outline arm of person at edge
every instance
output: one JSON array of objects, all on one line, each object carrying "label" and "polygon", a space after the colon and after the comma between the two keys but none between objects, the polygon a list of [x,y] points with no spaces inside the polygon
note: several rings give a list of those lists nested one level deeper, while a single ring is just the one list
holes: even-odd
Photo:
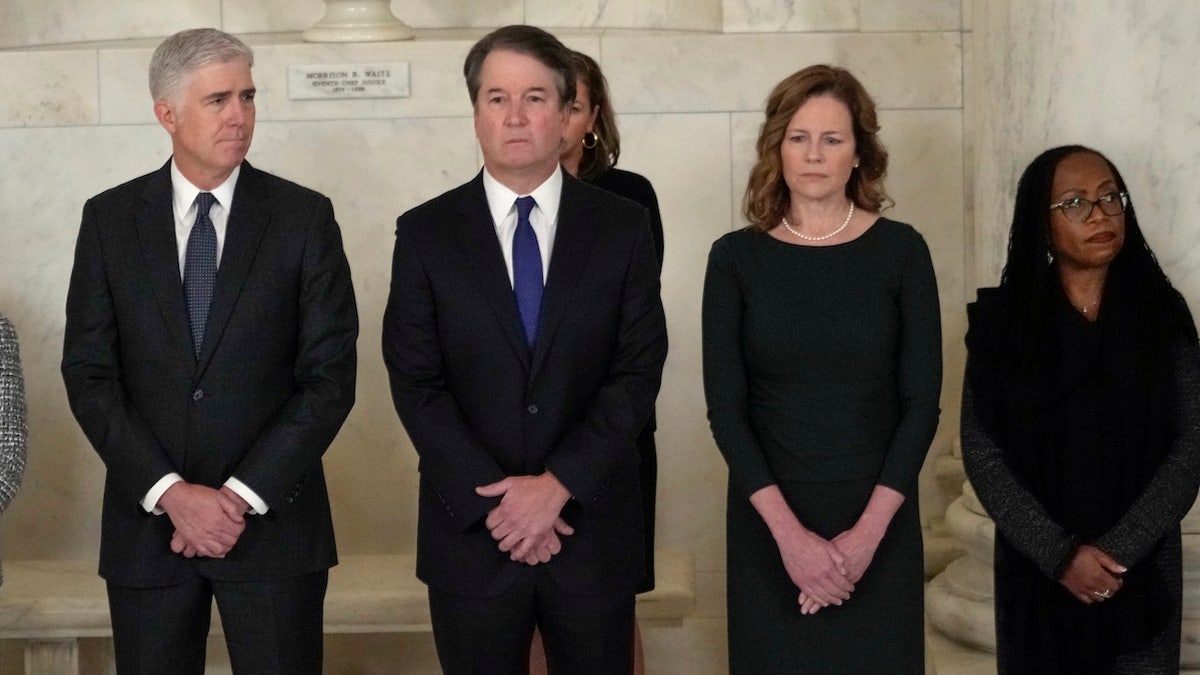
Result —
[{"label": "arm of person at edge", "polygon": [[[855,525],[833,538],[832,542],[844,556],[848,579],[856,584],[866,572],[894,516],[916,484],[917,477],[937,428],[941,385],[941,337],[940,308],[932,262],[928,249],[919,234],[912,232],[908,236],[909,247],[905,254],[899,299],[901,325],[897,379],[902,413],[883,464],[879,480]],[[801,606],[815,612],[819,607],[802,594]]]},{"label": "arm of person at edge", "polygon": [[[480,496],[501,497],[501,503],[489,513],[485,522],[502,549],[514,559],[534,564],[530,556],[558,534],[570,534],[558,514],[572,496],[582,504],[590,503],[615,471],[633,467],[640,461],[634,440],[649,418],[658,391],[667,350],[666,324],[660,296],[656,253],[647,213],[642,209],[642,223],[635,229],[626,267],[617,340],[609,365],[607,380],[598,388],[581,420],[569,428],[545,460],[546,471],[536,476],[512,476],[476,488]],[[540,553],[535,559],[544,562]]]},{"label": "arm of person at edge", "polygon": [[854,586],[847,577],[843,556],[832,543],[806,528],[791,509],[778,485],[749,421],[748,412],[748,377],[742,357],[741,316],[744,306],[736,254],[727,240],[720,240],[712,246],[704,284],[702,314],[704,386],[710,424],[714,438],[728,465],[731,484],[738,493],[746,495],[770,531],[789,577],[797,588],[808,592],[818,605],[840,604],[849,597]]},{"label": "arm of person at edge", "polygon": [[[977,417],[968,375],[963,390],[961,433],[964,467],[979,500],[1004,537],[1048,577],[1059,582],[1080,602],[1091,604],[1105,599],[1095,594],[1108,591],[1110,595],[1120,590],[1125,568],[1096,546],[1080,542],[1052,519],[1040,501],[1021,483],[1003,458],[1003,452],[985,431]],[[967,370],[971,369],[971,360],[968,354]]]},{"label": "arm of person at edge", "polygon": [[23,372],[20,361],[18,339],[14,328],[7,319],[0,315],[0,514],[6,510],[21,484],[27,459],[27,439],[28,431]]},{"label": "arm of person at edge", "polygon": [[[89,200],[84,208],[68,292],[62,364],[61,368],[72,412],[106,467],[113,483],[131,504],[137,504],[157,481],[176,470],[151,430],[126,393],[122,373],[118,330],[101,241],[99,219],[93,201]],[[204,487],[209,498],[192,509],[185,522],[172,522],[178,528],[182,526],[196,549],[213,556],[223,556],[241,534],[244,523],[228,516],[214,490]]]}]

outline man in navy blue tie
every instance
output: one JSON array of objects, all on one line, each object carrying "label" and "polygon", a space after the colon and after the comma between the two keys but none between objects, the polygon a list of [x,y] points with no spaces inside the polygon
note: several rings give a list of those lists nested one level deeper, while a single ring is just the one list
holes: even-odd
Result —
[{"label": "man in navy blue tie", "polygon": [[526,672],[532,631],[541,628],[551,672],[608,675],[630,671],[635,589],[645,573],[636,438],[651,412],[667,350],[654,244],[645,208],[565,175],[557,162],[575,86],[568,50],[549,33],[529,26],[508,26],[483,37],[470,51],[463,67],[485,166],[475,179],[408,212],[398,218],[390,294],[384,319],[383,348],[397,411],[421,460],[417,574],[428,586],[435,641],[443,670],[450,674]]}]

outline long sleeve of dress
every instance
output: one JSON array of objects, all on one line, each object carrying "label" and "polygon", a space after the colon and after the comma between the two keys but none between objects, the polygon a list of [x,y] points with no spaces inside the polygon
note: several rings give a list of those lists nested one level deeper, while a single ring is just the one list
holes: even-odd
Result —
[{"label": "long sleeve of dress", "polygon": [[970,386],[964,386],[961,411],[961,438],[964,466],[969,479],[981,503],[1006,539],[1050,578],[1058,580],[1069,557],[1078,542],[1052,519],[1042,504],[1017,478],[1003,459],[1001,450],[984,430],[976,414]]},{"label": "long sleeve of dress", "polygon": [[23,379],[16,335],[12,325],[0,315],[0,513],[5,510],[18,489],[23,475],[26,459],[27,426]]},{"label": "long sleeve of dress", "polygon": [[717,445],[728,464],[731,483],[747,497],[760,489],[776,482],[766,457],[749,423],[747,368],[744,358],[741,332],[744,301],[737,268],[727,240],[717,240],[710,253],[703,292],[702,313],[703,372],[709,422]]},{"label": "long sleeve of dress", "polygon": [[1176,435],[1170,450],[1144,490],[1114,527],[1100,537],[1094,544],[1127,566],[1137,564],[1162,537],[1175,530],[1194,502],[1200,485],[1200,346],[1182,342],[1174,350],[1175,401],[1174,414]]},{"label": "long sleeve of dress", "polygon": [[942,360],[940,307],[936,280],[929,250],[923,239],[914,230],[908,240],[910,245],[903,255],[904,266],[899,298],[901,324],[897,377],[901,415],[885,459],[878,482],[911,497],[915,496],[917,478],[937,428],[940,411],[939,406],[942,378]]}]

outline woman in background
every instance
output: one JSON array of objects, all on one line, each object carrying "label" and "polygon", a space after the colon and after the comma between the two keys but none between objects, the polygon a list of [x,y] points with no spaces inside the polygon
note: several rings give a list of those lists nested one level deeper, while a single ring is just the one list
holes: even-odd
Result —
[{"label": "woman in background", "polygon": [[[4,512],[21,483],[26,460],[27,427],[23,380],[16,334],[11,324],[4,315],[0,313],[0,513]],[[0,571],[0,583],[2,583],[2,571]]]},{"label": "woman in background", "polygon": [[[620,152],[620,138],[606,80],[596,61],[585,54],[576,51],[571,54],[576,78],[576,96],[564,136],[561,160],[564,170],[572,176],[640,204],[648,210],[660,273],[663,261],[664,234],[656,193],[648,180],[639,174],[615,168]],[[656,449],[654,435],[656,425],[653,414],[636,440],[640,461],[646,571],[638,593],[654,589],[654,537],[657,467]],[[531,654],[531,671],[536,674],[546,673],[545,657],[539,633],[535,633]],[[634,642],[634,674],[644,673],[644,659],[639,628],[635,621]]]},{"label": "woman in background", "polygon": [[1027,167],[1018,186],[1006,261],[999,288],[982,289],[969,309],[968,356],[962,411],[962,446],[967,476],[996,526],[994,566],[998,666],[1000,673],[1175,673],[1179,672],[1181,609],[1181,521],[1195,499],[1200,478],[1200,349],[1190,311],[1161,269],[1141,233],[1126,184],[1113,164],[1095,149],[1065,145],[1044,152]]},{"label": "woman in background", "polygon": [[889,157],[879,139],[874,103],[860,83],[845,69],[816,64],[780,81],[769,97],[742,209],[750,226],[722,237],[711,248],[703,298],[703,363],[708,415],[716,443],[730,467],[727,512],[727,598],[730,672],[734,675],[772,673],[924,673],[923,552],[915,481],[937,426],[941,380],[940,312],[932,261],[923,237],[909,225],[879,216],[888,200],[882,184]]}]

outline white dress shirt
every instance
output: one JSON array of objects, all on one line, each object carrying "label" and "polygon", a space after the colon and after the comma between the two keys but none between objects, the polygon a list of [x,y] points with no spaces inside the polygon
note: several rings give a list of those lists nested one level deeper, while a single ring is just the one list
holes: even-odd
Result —
[{"label": "white dress shirt", "polygon": [[[551,176],[528,195],[534,198],[536,205],[530,215],[530,223],[537,239],[542,261],[543,284],[547,278],[552,249],[557,227],[557,217],[561,196],[563,180],[561,167],[557,167]],[[513,238],[517,225],[517,213],[515,202],[519,195],[497,181],[485,168],[483,172],[483,184],[488,205],[502,251],[511,284],[513,280]]]},{"label": "white dress shirt", "polygon": [[[197,215],[195,200],[201,190],[192,184],[180,173],[172,160],[170,167],[172,183],[172,196],[174,220],[181,284],[183,278],[188,240]],[[208,213],[216,232],[217,242],[217,264],[219,269],[225,238],[227,225],[237,179],[240,173],[239,165],[222,184],[210,191],[216,200]],[[151,487],[140,503],[143,509],[156,515],[161,515],[166,512],[158,505],[158,501],[168,488],[184,479],[177,473],[173,472],[164,476]],[[269,507],[255,492],[235,477],[231,476],[224,484],[244,499],[250,505],[252,514],[265,514]]]}]

